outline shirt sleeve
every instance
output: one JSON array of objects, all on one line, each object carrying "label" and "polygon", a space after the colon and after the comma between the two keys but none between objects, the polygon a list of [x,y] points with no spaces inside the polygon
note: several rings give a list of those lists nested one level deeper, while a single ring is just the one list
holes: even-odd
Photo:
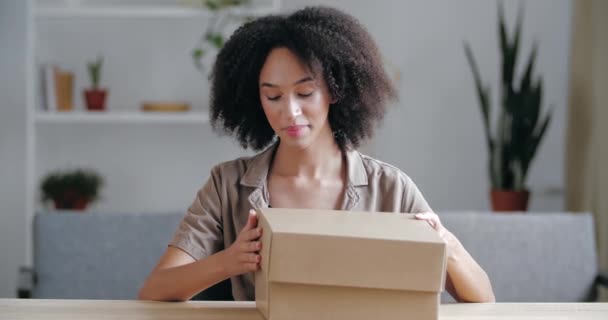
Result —
[{"label": "shirt sleeve", "polygon": [[404,179],[401,213],[413,213],[432,212],[432,209],[425,199],[421,192],[413,181],[409,176],[405,175]]},{"label": "shirt sleeve", "polygon": [[222,210],[220,194],[219,195],[221,179],[219,171],[214,168],[211,172],[210,177],[204,185],[197,193],[185,216],[181,221],[169,245],[180,249],[192,256],[195,260],[200,260],[219,251],[223,248]]}]

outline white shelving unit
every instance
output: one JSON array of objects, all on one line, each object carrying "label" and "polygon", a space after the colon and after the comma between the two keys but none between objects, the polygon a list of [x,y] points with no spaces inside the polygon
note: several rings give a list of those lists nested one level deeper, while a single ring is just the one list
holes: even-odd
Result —
[{"label": "white shelving unit", "polygon": [[[39,75],[38,70],[40,64],[38,53],[40,51],[38,34],[39,23],[52,20],[64,23],[82,23],[90,18],[99,19],[127,19],[137,21],[153,19],[161,21],[172,19],[177,22],[182,21],[203,21],[211,16],[210,12],[200,7],[175,4],[164,4],[171,1],[155,1],[158,5],[150,5],[143,1],[123,1],[89,0],[85,1],[49,0],[26,0],[28,8],[27,68],[26,159],[26,248],[26,264],[32,264],[32,221],[38,206],[38,186],[39,172],[37,172],[37,145],[41,129],[48,130],[61,127],[71,126],[76,130],[83,130],[81,126],[130,125],[144,126],[167,125],[206,125],[209,121],[207,111],[196,111],[169,113],[161,113],[130,111],[114,111],[110,105],[110,111],[98,112],[77,111],[59,112],[43,111],[39,105],[38,88]],[[228,15],[236,16],[256,16],[279,12],[281,0],[267,0],[265,6],[229,9]],[[121,144],[129,141],[120,141]]]},{"label": "white shelving unit", "polygon": [[[210,17],[210,12],[204,9],[195,7],[157,6],[147,6],[143,7],[133,6],[121,6],[117,7],[107,6],[81,6],[79,7],[40,7],[35,9],[35,16],[38,18],[68,18],[97,17],[106,17],[115,18],[119,17],[130,18],[206,18]],[[240,9],[242,8],[227,9],[228,14],[235,16],[257,16],[272,12],[278,11],[278,1],[273,0],[273,5],[266,8],[262,8]]]},{"label": "white shelving unit", "polygon": [[179,8],[168,6],[160,6],[143,8],[132,6],[121,6],[120,8],[104,6],[88,7],[70,7],[66,8],[50,7],[44,7],[36,9],[36,18],[44,18],[97,17],[110,17],[114,18],[118,17],[133,18],[205,18],[209,16],[209,12],[203,9],[187,8]]},{"label": "white shelving unit", "polygon": [[37,125],[42,124],[47,124],[51,125],[56,124],[85,123],[111,124],[114,123],[143,124],[165,123],[186,124],[206,124],[209,120],[207,113],[199,112],[167,113],[168,114],[137,112],[95,112],[74,111],[70,112],[36,112],[34,121]]}]

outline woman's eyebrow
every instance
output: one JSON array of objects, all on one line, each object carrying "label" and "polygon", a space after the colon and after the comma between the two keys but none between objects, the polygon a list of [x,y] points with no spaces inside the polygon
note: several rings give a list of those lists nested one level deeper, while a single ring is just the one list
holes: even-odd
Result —
[{"label": "woman's eyebrow", "polygon": [[294,85],[300,84],[306,82],[311,82],[315,80],[312,77],[308,76],[306,77],[305,77],[295,82]]},{"label": "woman's eyebrow", "polygon": [[[301,83],[314,81],[313,77],[307,76],[295,82],[294,81],[294,85],[301,84]],[[280,87],[278,85],[266,82],[261,83],[261,87],[267,87],[276,88]]]}]

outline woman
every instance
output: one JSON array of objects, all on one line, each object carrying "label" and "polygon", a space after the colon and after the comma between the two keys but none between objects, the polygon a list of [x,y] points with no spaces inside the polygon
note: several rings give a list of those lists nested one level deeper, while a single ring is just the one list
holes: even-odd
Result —
[{"label": "woman", "polygon": [[225,279],[231,278],[233,296],[237,300],[254,300],[253,272],[259,268],[262,230],[258,228],[254,208],[274,207],[285,208],[306,208],[417,213],[416,218],[428,221],[447,243],[448,259],[446,289],[459,301],[484,302],[495,301],[488,277],[455,237],[443,227],[411,179],[397,168],[354,151],[363,139],[371,137],[374,127],[384,114],[386,102],[394,97],[394,90],[383,68],[378,50],[367,31],[352,17],[338,10],[322,7],[314,7],[298,11],[288,16],[267,16],[245,24],[235,32],[218,55],[212,74],[211,122],[214,126],[236,136],[243,147],[263,151],[255,156],[222,163],[212,169],[210,178],[198,193],[166,251],[140,291],[140,299],[180,301],[188,300],[201,291]]}]

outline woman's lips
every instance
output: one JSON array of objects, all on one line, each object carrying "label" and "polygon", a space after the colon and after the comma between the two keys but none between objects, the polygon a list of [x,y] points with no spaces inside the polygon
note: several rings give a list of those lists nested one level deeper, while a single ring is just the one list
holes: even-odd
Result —
[{"label": "woman's lips", "polygon": [[308,126],[306,125],[292,125],[294,126],[289,126],[284,129],[284,130],[289,136],[294,137],[298,137],[302,135]]}]

